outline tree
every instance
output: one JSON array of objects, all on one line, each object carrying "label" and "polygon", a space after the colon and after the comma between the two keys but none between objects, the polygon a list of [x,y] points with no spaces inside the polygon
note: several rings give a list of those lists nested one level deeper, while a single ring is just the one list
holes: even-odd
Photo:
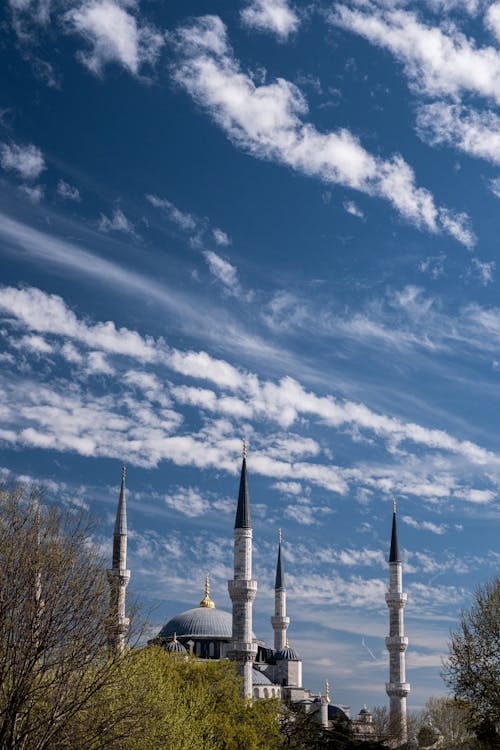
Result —
[{"label": "tree", "polygon": [[108,657],[106,623],[108,617],[109,595],[102,560],[89,542],[89,528],[82,516],[41,505],[41,490],[18,487],[0,489],[0,746],[8,750],[39,750],[64,746],[67,729],[73,717],[84,710],[96,693],[115,682],[119,673],[118,660]]},{"label": "tree", "polygon": [[496,577],[493,581],[482,586],[477,589],[474,602],[470,609],[462,614],[458,630],[452,634],[449,646],[449,656],[444,668],[443,677],[456,696],[469,704],[476,734],[489,742],[498,740],[500,732],[500,578]]},{"label": "tree", "polygon": [[442,746],[443,750],[461,747],[470,745],[474,738],[469,726],[470,709],[468,704],[462,701],[447,697],[437,697],[431,696],[426,703],[423,712],[423,720],[425,724],[435,727],[439,732],[442,739]]}]

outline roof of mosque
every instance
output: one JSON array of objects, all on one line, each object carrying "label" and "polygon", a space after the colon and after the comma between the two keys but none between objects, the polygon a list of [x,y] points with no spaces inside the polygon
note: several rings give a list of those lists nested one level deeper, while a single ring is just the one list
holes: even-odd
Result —
[{"label": "roof of mosque", "polygon": [[300,661],[301,659],[298,653],[294,649],[287,645],[285,647],[275,652],[274,659],[279,660],[283,660]]},{"label": "roof of mosque", "polygon": [[159,637],[166,638],[171,638],[175,632],[178,638],[193,637],[214,638],[230,640],[232,636],[232,615],[226,611],[214,608],[202,607],[195,607],[175,616],[170,620],[166,624],[159,633]]},{"label": "roof of mosque", "polygon": [[253,668],[252,671],[252,682],[254,686],[261,685],[273,685],[272,681],[261,671],[259,669]]},{"label": "roof of mosque", "polygon": [[180,642],[175,639],[167,643],[165,647],[168,652],[173,653],[186,653],[186,649]]}]

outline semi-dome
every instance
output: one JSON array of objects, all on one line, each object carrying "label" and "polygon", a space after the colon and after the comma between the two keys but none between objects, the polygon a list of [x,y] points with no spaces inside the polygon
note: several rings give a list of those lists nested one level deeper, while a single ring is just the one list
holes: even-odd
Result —
[{"label": "semi-dome", "polygon": [[252,670],[252,684],[255,686],[273,685],[272,681],[260,670],[254,667]]},{"label": "semi-dome", "polygon": [[289,646],[287,641],[285,647],[275,652],[274,659],[278,661],[282,660],[299,661],[301,660],[300,656],[294,649]]}]

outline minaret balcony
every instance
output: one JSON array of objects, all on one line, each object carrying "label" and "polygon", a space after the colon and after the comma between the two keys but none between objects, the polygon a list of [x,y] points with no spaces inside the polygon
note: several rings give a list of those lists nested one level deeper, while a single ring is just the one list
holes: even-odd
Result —
[{"label": "minaret balcony", "polygon": [[228,587],[229,595],[232,601],[245,601],[250,602],[254,600],[257,592],[257,582],[253,580],[243,579],[235,579],[228,581]]},{"label": "minaret balcony", "polygon": [[108,583],[112,584],[113,583],[117,583],[121,586],[126,586],[130,580],[131,574],[130,570],[126,569],[116,568],[111,568],[107,570]]},{"label": "minaret balcony", "polygon": [[287,629],[290,623],[290,618],[287,616],[281,616],[277,615],[271,617],[271,622],[273,629]]},{"label": "minaret balcony", "polygon": [[404,608],[407,603],[407,594],[403,592],[387,592],[385,595],[385,600],[389,608],[393,607],[396,608]]},{"label": "minaret balcony", "polygon": [[408,643],[408,637],[404,636],[390,636],[385,638],[385,643],[388,651],[396,651],[403,652],[407,649]]},{"label": "minaret balcony", "polygon": [[257,654],[258,647],[257,643],[252,643],[240,641],[232,641],[228,656],[231,658],[235,658],[238,660],[254,660]]},{"label": "minaret balcony", "polygon": [[386,684],[386,694],[390,697],[406,698],[410,692],[410,683],[390,682]]}]

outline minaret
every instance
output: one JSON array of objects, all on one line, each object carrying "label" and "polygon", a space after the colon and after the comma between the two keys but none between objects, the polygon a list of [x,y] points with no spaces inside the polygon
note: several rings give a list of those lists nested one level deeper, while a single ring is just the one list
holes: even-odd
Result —
[{"label": "minaret", "polygon": [[246,441],[243,441],[243,457],[238,500],[234,531],[234,578],[228,582],[229,595],[232,601],[232,639],[228,657],[237,662],[240,673],[244,679],[243,695],[248,698],[252,698],[252,670],[257,651],[257,644],[253,643],[252,628],[252,605],[257,589],[257,582],[252,580],[252,531],[250,513],[250,499],[249,495],[246,465]]},{"label": "minaret", "polygon": [[407,600],[407,594],[402,591],[402,563],[398,539],[396,513],[396,501],[393,506],[392,534],[389,561],[390,579],[388,592],[385,596],[386,602],[389,609],[389,635],[385,640],[390,659],[390,668],[389,681],[386,685],[386,691],[390,699],[390,723],[391,745],[395,747],[401,745],[407,741],[407,730],[406,699],[410,691],[410,684],[406,682],[405,652],[408,644],[408,639],[404,634],[404,610]]},{"label": "minaret", "polygon": [[130,579],[130,572],[126,567],[127,541],[126,492],[125,486],[126,468],[123,464],[122,471],[121,487],[114,530],[113,542],[112,566],[107,572],[110,589],[110,603],[108,639],[110,650],[118,655],[124,650],[125,637],[129,624],[129,620],[125,615],[126,588]]},{"label": "minaret", "polygon": [[286,590],[283,559],[282,554],[282,538],[281,529],[278,530],[278,554],[275,584],[275,612],[271,619],[272,626],[274,630],[274,647],[275,651],[283,649],[286,641],[286,633],[290,622],[290,618],[286,616]]}]

